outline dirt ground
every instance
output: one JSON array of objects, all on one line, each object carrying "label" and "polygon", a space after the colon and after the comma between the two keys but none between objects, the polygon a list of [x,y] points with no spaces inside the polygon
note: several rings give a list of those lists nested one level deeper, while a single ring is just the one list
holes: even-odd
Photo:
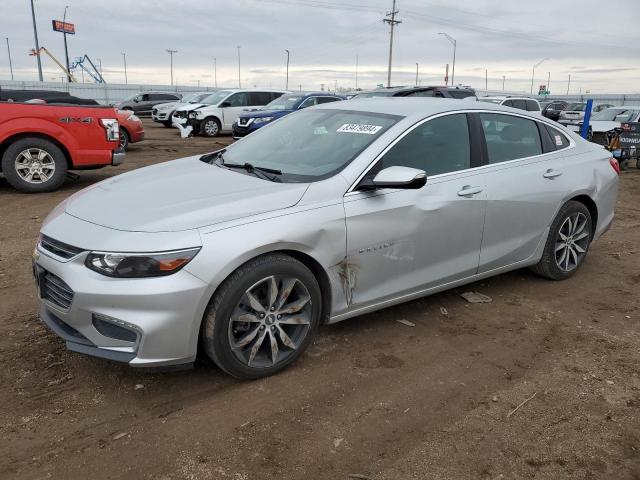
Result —
[{"label": "dirt ground", "polygon": [[[315,343],[293,367],[278,376],[254,382],[239,382],[223,374],[204,358],[191,371],[178,373],[149,373],[67,352],[62,342],[38,320],[35,286],[30,273],[30,257],[42,219],[59,201],[87,185],[129,169],[212,150],[214,141],[203,138],[181,140],[176,131],[146,121],[147,141],[131,148],[124,166],[87,172],[55,194],[19,195],[0,178],[0,479],[306,479],[640,479],[640,170],[632,168],[621,175],[621,191],[614,226],[592,249],[581,271],[571,279],[555,284],[522,270],[323,328]],[[492,297],[492,304],[468,304],[458,294],[471,289]],[[413,327],[397,322],[402,319],[415,323]]]}]

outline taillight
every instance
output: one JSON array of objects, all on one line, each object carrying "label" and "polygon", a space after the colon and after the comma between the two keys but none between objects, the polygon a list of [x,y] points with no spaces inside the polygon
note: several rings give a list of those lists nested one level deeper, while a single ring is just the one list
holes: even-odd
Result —
[{"label": "taillight", "polygon": [[616,172],[619,176],[620,172],[620,165],[616,158],[611,157],[609,160],[609,162],[612,167]]},{"label": "taillight", "polygon": [[101,124],[105,129],[106,133],[106,137],[108,141],[119,141],[119,124],[117,119],[101,119]]}]

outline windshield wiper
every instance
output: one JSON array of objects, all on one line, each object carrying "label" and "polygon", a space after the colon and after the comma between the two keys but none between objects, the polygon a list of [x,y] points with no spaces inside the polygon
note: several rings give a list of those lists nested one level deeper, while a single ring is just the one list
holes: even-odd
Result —
[{"label": "windshield wiper", "polygon": [[222,161],[220,165],[221,166],[233,169],[243,169],[249,173],[254,174],[259,177],[274,182],[281,182],[281,179],[277,177],[283,173],[280,170],[262,167],[258,167],[246,162],[243,164],[225,163],[221,156],[220,157]]}]

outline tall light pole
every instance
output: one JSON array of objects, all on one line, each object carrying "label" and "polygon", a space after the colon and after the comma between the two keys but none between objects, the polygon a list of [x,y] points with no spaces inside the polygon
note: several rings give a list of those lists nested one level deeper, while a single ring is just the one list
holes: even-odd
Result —
[{"label": "tall light pole", "polygon": [[214,58],[214,88],[217,88],[217,58]]},{"label": "tall light pole", "polygon": [[389,51],[388,66],[387,83],[387,87],[391,87],[391,75],[392,63],[393,43],[394,29],[397,24],[402,23],[400,20],[396,20],[396,15],[398,12],[396,9],[396,0],[393,0],[392,11],[387,14],[386,17],[391,17],[383,19],[383,23],[388,23],[390,26],[390,40]]},{"label": "tall light pole", "polygon": [[125,85],[126,84],[128,84],[127,71],[126,54],[125,52],[121,53],[123,57],[124,65]]},{"label": "tall light pole", "polygon": [[417,61],[416,63],[416,72],[415,85],[418,86],[419,65]]},{"label": "tall light pole", "polygon": [[442,35],[446,37],[450,42],[453,46],[453,59],[452,68],[451,83],[452,87],[454,85],[455,69],[456,55],[457,43],[456,39],[455,39],[446,33],[444,32],[439,32],[439,35]]},{"label": "tall light pole", "polygon": [[238,62],[238,88],[241,88],[241,69],[240,52],[241,46],[237,46]]},{"label": "tall light pole", "polygon": [[9,64],[11,76],[11,80],[14,80],[12,65],[11,53],[9,43],[9,39],[10,38],[6,37],[7,50],[8,54]]},{"label": "tall light pole", "polygon": [[176,51],[178,50],[166,49],[166,52],[170,54],[170,72],[171,84],[173,87],[173,54],[178,52]]},{"label": "tall light pole", "polygon": [[358,67],[359,61],[358,54],[356,54],[356,58],[355,73],[355,89],[357,92],[358,88]]},{"label": "tall light pole", "polygon": [[485,92],[489,91],[488,90],[488,71],[489,70],[485,69]]},{"label": "tall light pole", "polygon": [[545,61],[549,59],[548,58],[544,58],[533,66],[532,70],[532,74],[531,85],[530,94],[533,94],[533,87],[534,81],[535,69],[539,66]]},{"label": "tall light pole", "polygon": [[35,44],[36,51],[38,54],[34,56],[36,56],[38,68],[39,80],[41,82],[43,82],[43,77],[41,61],[39,53],[40,49],[38,38],[37,30],[35,13],[34,4],[33,0],[30,1],[31,5],[32,19],[34,32]]},{"label": "tall light pole", "polygon": [[[65,55],[67,74],[67,78],[68,82],[72,82],[71,74],[69,70],[70,65],[69,64],[69,59],[67,43],[67,35],[66,31],[63,31],[64,46],[65,50]],[[66,5],[64,10],[63,19],[63,23],[67,22],[66,21],[66,17],[67,11],[69,7],[70,6]]]},{"label": "tall light pole", "polygon": [[548,72],[548,79],[546,89],[547,92],[550,92],[550,72]]},{"label": "tall light pole", "polygon": [[505,89],[505,75],[503,75],[502,78],[503,82],[502,83],[502,91],[506,90]]},{"label": "tall light pole", "polygon": [[289,50],[285,50],[286,54],[287,53],[286,72],[286,83],[285,90],[288,90],[289,70],[289,64],[290,56],[290,52]]},{"label": "tall light pole", "polygon": [[569,92],[571,80],[571,76],[569,73],[568,77],[567,90],[567,95],[569,95]]}]

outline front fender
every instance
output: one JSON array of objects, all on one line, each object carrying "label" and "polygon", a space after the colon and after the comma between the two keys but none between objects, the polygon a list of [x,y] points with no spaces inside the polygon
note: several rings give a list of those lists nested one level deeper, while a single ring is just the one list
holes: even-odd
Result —
[{"label": "front fender", "polygon": [[0,123],[0,131],[2,131],[0,138],[0,145],[8,139],[17,135],[26,134],[36,134],[49,136],[62,145],[74,160],[74,152],[78,150],[79,146],[77,139],[61,125],[56,123],[52,120],[29,116],[14,119]]}]

